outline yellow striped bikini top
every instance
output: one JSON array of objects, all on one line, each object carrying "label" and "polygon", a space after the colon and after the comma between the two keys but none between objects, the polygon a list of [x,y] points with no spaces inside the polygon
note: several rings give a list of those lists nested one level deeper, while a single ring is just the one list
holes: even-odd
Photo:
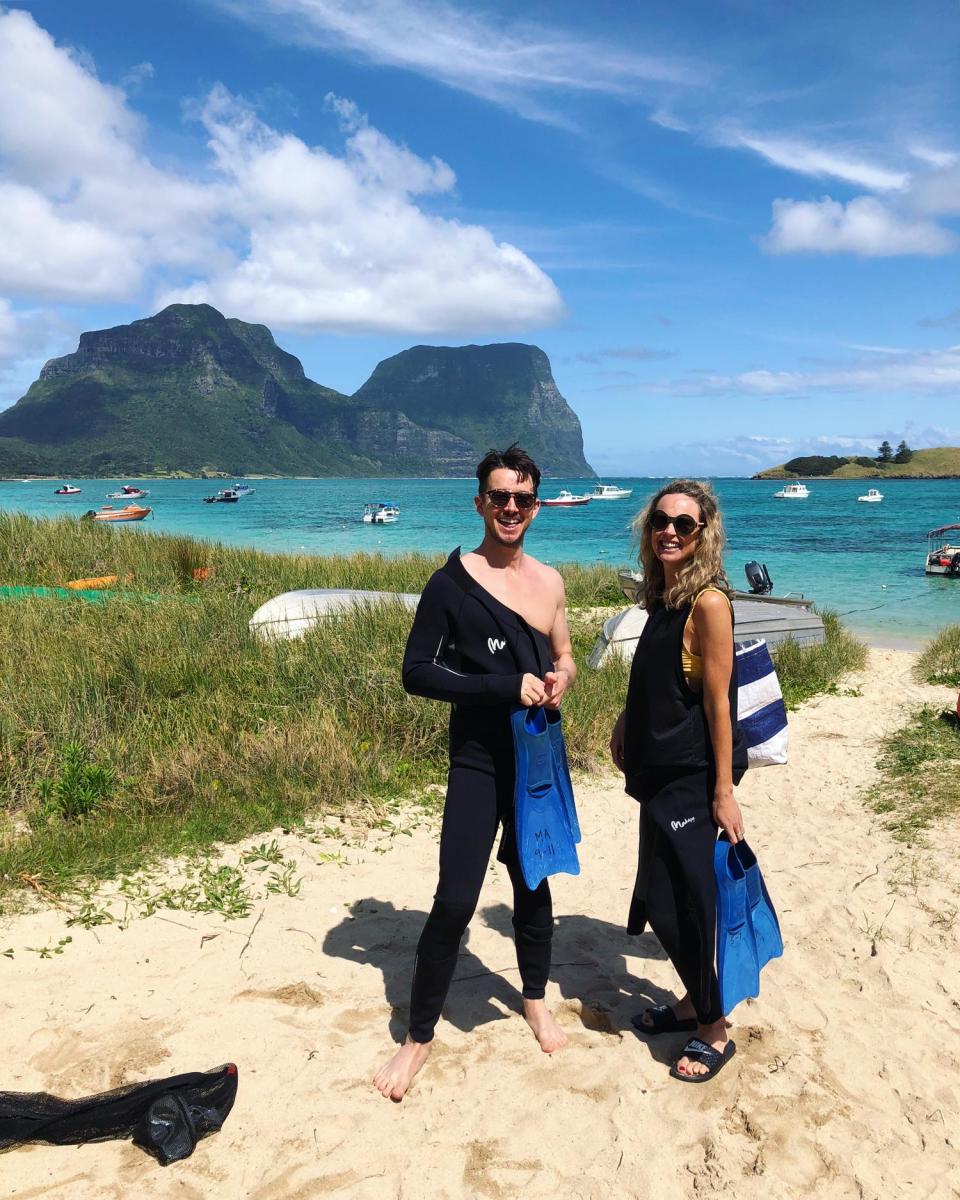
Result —
[{"label": "yellow striped bikini top", "polygon": [[[703,665],[702,656],[695,654],[687,648],[686,641],[687,631],[693,616],[693,612],[700,597],[707,591],[721,591],[717,588],[706,588],[695,597],[691,605],[690,612],[684,626],[683,639],[681,645],[681,663],[683,675],[686,682],[703,679]],[[729,601],[724,592],[720,592]]]}]

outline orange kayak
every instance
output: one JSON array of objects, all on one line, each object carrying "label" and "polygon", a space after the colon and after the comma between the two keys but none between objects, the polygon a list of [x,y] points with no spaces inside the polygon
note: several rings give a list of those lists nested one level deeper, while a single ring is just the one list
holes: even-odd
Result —
[{"label": "orange kayak", "polygon": [[73,590],[83,590],[108,588],[117,582],[117,575],[109,575],[100,577],[81,579],[69,581],[65,584],[66,588]]}]

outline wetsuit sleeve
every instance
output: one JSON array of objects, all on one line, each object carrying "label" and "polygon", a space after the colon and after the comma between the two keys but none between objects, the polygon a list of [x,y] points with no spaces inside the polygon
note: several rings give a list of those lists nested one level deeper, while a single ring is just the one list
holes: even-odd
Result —
[{"label": "wetsuit sleeve", "polygon": [[441,581],[435,577],[428,582],[419,602],[403,659],[402,676],[404,689],[411,694],[452,703],[478,705],[501,705],[519,700],[522,674],[465,673],[449,663],[451,644],[459,609],[454,610],[452,599],[445,595]]}]

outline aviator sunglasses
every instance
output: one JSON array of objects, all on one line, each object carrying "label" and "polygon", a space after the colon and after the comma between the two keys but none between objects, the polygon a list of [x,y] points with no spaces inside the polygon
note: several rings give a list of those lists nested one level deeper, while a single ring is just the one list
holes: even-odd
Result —
[{"label": "aviator sunglasses", "polygon": [[537,497],[535,493],[527,491],[511,491],[504,489],[489,489],[482,493],[488,497],[494,507],[501,508],[505,507],[512,496],[518,509],[522,511],[529,511],[537,501]]},{"label": "aviator sunglasses", "polygon": [[696,521],[691,515],[683,514],[676,517],[671,517],[661,510],[657,509],[650,514],[648,521],[650,528],[657,532],[663,532],[671,523],[677,535],[684,537],[690,536],[697,529],[703,527],[705,523]]}]

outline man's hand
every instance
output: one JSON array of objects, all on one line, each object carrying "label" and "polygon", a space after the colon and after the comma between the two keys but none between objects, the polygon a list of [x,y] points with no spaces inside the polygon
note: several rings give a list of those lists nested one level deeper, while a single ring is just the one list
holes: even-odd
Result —
[{"label": "man's hand", "polygon": [[546,697],[546,690],[543,682],[537,676],[530,673],[525,673],[522,678],[520,692],[519,701],[525,708],[543,704]]},{"label": "man's hand", "polygon": [[610,752],[614,764],[620,772],[624,772],[624,742],[625,710],[619,716],[612,732],[610,743]]},{"label": "man's hand", "polygon": [[544,675],[545,694],[544,707],[555,709],[559,708],[564,694],[570,682],[570,673],[566,670],[561,668],[554,671],[548,672]]}]

